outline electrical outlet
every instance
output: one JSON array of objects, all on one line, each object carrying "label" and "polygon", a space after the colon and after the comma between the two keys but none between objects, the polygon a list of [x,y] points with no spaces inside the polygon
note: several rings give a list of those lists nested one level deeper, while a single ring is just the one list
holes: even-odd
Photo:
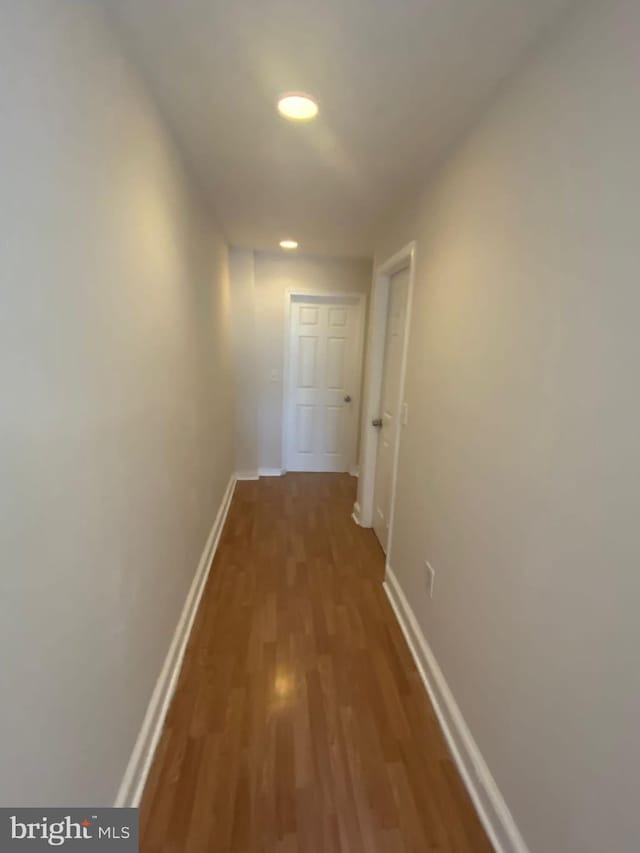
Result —
[{"label": "electrical outlet", "polygon": [[426,586],[427,592],[430,598],[433,598],[435,577],[435,570],[428,561],[425,561],[426,579]]}]

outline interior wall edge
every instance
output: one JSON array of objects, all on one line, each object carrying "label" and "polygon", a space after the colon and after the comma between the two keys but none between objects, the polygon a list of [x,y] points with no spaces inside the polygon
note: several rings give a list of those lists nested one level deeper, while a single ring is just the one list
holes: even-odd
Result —
[{"label": "interior wall edge", "polygon": [[384,589],[400,626],[437,717],[454,761],[481,821],[497,853],[530,853],[528,848],[477,744],[464,718],[396,576],[387,562]]},{"label": "interior wall edge", "polygon": [[213,562],[231,503],[238,477],[234,473],[230,478],[198,565],[168,651],[150,700],[128,764],[114,802],[114,807],[138,807],[180,673],[186,648],[202,596]]}]

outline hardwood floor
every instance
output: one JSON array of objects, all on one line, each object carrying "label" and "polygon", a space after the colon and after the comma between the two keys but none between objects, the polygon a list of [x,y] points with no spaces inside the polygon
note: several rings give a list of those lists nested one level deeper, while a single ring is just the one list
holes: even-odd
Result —
[{"label": "hardwood floor", "polygon": [[177,688],[141,805],[141,851],[205,851],[209,853],[357,853],[442,851],[479,853],[492,850],[447,750],[426,693],[381,585],[384,567],[383,556],[372,532],[356,527],[350,517],[357,482],[345,474],[292,474],[253,482],[239,482],[196,621]]}]

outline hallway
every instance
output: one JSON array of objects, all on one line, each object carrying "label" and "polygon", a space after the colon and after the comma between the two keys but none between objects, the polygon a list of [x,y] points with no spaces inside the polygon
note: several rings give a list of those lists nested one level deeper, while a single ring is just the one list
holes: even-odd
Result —
[{"label": "hallway", "polygon": [[321,853],[430,850],[478,853],[491,848],[447,750],[429,700],[382,587],[384,559],[372,531],[355,526],[350,517],[357,480],[341,474],[292,474],[238,484],[192,633],[179,683],[146,787],[140,814],[142,851],[208,851],[212,853],[274,851]]},{"label": "hallway", "polygon": [[586,853],[639,853],[640,577],[639,329],[640,0],[349,0],[44,0],[0,3],[0,172],[3,190],[0,214],[0,649],[0,852],[17,850],[35,832],[51,846],[80,834],[138,850],[137,823],[146,853]]}]

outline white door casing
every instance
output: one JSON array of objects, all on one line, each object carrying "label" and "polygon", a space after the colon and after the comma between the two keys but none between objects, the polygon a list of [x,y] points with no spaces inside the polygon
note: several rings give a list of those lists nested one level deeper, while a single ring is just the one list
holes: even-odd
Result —
[{"label": "white door casing", "polygon": [[379,432],[376,460],[373,525],[374,530],[383,550],[387,551],[391,513],[393,471],[397,432],[399,428],[401,397],[401,379],[406,316],[410,275],[408,266],[392,274],[390,278],[382,380],[381,404],[379,417],[382,422]]},{"label": "white door casing", "polygon": [[344,472],[354,468],[360,404],[363,310],[360,294],[331,295],[289,294],[288,371],[285,398],[284,460],[287,470]]}]

